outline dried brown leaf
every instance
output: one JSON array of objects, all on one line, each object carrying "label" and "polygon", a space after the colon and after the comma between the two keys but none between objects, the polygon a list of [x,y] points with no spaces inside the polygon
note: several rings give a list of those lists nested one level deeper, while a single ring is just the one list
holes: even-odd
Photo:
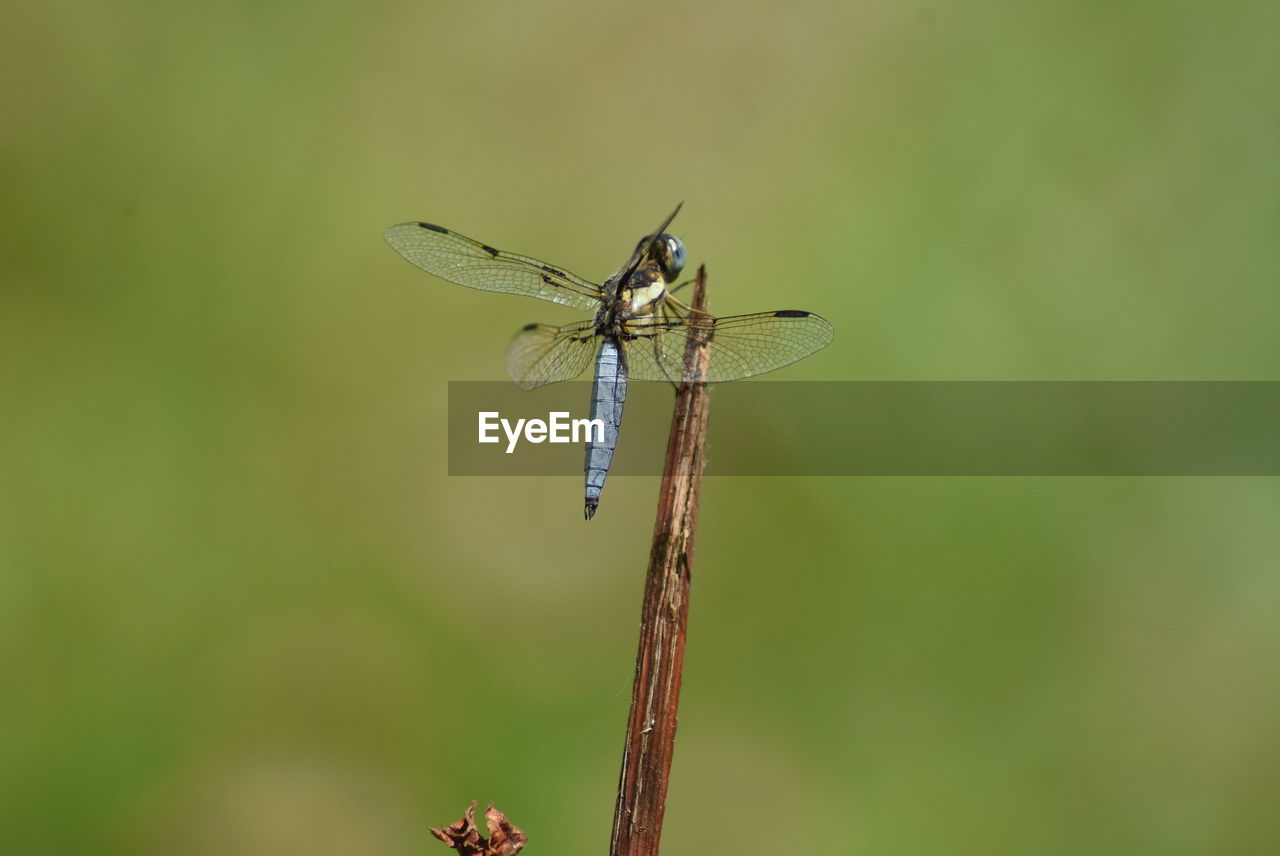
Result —
[{"label": "dried brown leaf", "polygon": [[527,843],[527,835],[508,821],[505,815],[490,803],[485,813],[489,839],[482,838],[475,824],[475,810],[478,802],[473,801],[460,820],[442,829],[429,828],[432,834],[463,856],[515,856]]}]

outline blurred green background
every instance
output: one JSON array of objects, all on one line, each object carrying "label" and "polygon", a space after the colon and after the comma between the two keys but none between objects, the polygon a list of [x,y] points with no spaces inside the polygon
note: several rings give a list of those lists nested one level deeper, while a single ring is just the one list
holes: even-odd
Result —
[{"label": "blurred green background", "polygon": [[[0,849],[13,854],[440,854],[424,827],[453,821],[471,799],[493,800],[532,836],[529,853],[603,853],[608,839],[657,479],[612,479],[595,522],[582,522],[579,479],[451,479],[445,475],[445,381],[503,379],[502,348],[519,324],[574,320],[557,307],[450,287],[410,267],[381,242],[385,225],[424,218],[597,279],[612,272],[642,233],[684,199],[676,231],[711,272],[712,306],[724,313],[802,306],[832,319],[836,343],[778,379],[1276,379],[1280,371],[1280,54],[1275,3],[437,3],[71,3],[13,6],[0,39],[3,79],[0,355]],[[1275,479],[723,479],[704,485],[681,724],[664,841],[666,852],[954,854],[1239,854],[1280,852],[1280,488]]]}]

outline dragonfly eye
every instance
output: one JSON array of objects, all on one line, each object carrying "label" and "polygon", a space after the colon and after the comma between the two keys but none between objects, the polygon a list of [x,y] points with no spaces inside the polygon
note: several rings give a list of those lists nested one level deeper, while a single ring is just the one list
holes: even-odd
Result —
[{"label": "dragonfly eye", "polygon": [[660,239],[657,246],[662,249],[659,253],[659,262],[663,269],[668,281],[673,280],[679,276],[686,263],[686,252],[683,244],[678,238],[665,233]]},{"label": "dragonfly eye", "polygon": [[[686,258],[686,252],[683,243],[676,237],[664,232],[652,245],[649,251],[649,257],[659,265],[666,281],[670,282],[677,278],[685,266]],[[637,251],[641,251],[653,236],[647,236],[637,244]]]}]

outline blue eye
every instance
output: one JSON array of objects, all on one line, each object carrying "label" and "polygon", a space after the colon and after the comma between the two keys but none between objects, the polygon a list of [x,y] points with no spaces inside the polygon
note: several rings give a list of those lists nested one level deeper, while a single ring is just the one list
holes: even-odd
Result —
[{"label": "blue eye", "polygon": [[669,260],[666,265],[669,275],[673,279],[679,275],[686,263],[686,251],[682,242],[677,238],[669,234],[662,237],[665,242]]},{"label": "blue eye", "polygon": [[[652,244],[648,251],[649,257],[661,267],[665,279],[669,282],[678,277],[686,262],[686,254],[685,247],[679,239],[668,233],[663,233]],[[652,236],[646,236],[637,245],[637,252],[642,250],[652,241]]]}]

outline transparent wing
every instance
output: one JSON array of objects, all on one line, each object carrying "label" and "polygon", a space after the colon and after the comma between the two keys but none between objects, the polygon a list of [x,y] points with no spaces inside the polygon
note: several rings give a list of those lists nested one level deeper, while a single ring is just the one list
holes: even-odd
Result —
[{"label": "transparent wing", "polygon": [[[835,332],[822,316],[799,310],[781,310],[770,312],[715,318],[692,316],[688,318],[669,317],[629,322],[626,326],[625,344],[629,377],[642,380],[725,382],[763,374],[793,363],[823,348],[832,341]],[[710,338],[710,355],[705,375],[698,378],[684,378],[685,351],[690,338]]]},{"label": "transparent wing", "polygon": [[516,383],[523,388],[530,389],[546,384],[571,379],[583,373],[591,363],[596,350],[597,340],[592,322],[579,322],[561,327],[538,324],[530,324],[520,330],[508,347],[506,357],[508,372]]},{"label": "transparent wing", "polygon": [[532,258],[502,251],[439,226],[421,222],[408,222],[389,227],[383,235],[387,243],[412,264],[438,277],[463,286],[482,290],[528,296],[584,310],[594,310],[598,305],[601,292],[600,287],[569,272]]}]

